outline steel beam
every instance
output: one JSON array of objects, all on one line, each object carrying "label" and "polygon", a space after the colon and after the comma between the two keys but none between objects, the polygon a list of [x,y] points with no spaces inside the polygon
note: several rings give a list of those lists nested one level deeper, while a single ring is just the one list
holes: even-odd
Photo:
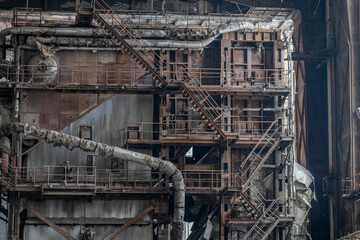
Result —
[{"label": "steel beam", "polygon": [[24,207],[31,213],[37,217],[51,227],[56,231],[66,238],[66,239],[71,240],[75,240],[75,238],[74,238],[57,225],[52,221],[39,213],[39,212],[27,205]]},{"label": "steel beam", "polygon": [[120,233],[129,227],[133,224],[139,219],[140,219],[146,215],[147,214],[154,209],[153,206],[150,206],[136,216],[130,220],[125,224],[119,228],[117,229],[109,235],[108,236],[103,239],[105,240],[110,240],[112,239]]}]

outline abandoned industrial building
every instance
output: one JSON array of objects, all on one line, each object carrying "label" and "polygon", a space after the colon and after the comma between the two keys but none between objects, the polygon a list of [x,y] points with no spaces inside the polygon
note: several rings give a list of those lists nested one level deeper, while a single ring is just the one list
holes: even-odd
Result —
[{"label": "abandoned industrial building", "polygon": [[360,0],[45,0],[0,0],[0,239],[17,240],[63,239],[72,240],[118,239],[137,240],[239,240],[331,239],[351,240],[360,239],[360,95],[359,63]]}]

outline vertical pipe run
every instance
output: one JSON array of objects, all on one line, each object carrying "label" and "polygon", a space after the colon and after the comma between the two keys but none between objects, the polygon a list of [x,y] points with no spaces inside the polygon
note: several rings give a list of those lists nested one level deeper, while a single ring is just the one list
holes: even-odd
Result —
[{"label": "vertical pipe run", "polygon": [[[333,139],[333,130],[332,110],[333,106],[332,93],[333,92],[332,87],[332,80],[335,75],[332,69],[334,65],[332,64],[333,60],[331,57],[327,61],[327,90],[328,124],[328,175],[332,176],[334,175],[333,166],[333,143],[332,145]],[[330,13],[330,9],[331,9],[329,0],[326,0],[326,20],[327,24],[326,29],[326,34],[327,38],[326,40],[327,48],[332,48],[333,46],[332,19]],[[334,240],[334,226],[333,205],[334,195],[333,195],[336,191],[336,187],[332,187],[335,191],[331,191],[332,193],[328,196],[329,200],[329,220],[330,240]]]}]

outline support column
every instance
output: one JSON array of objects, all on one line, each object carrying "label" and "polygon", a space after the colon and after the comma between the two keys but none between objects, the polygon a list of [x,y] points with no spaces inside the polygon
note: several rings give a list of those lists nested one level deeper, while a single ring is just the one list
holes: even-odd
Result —
[{"label": "support column", "polygon": [[221,174],[221,188],[230,187],[231,181],[231,171],[232,173],[231,166],[231,146],[228,145],[224,147],[223,153],[221,159],[221,172],[222,170],[223,174]]},{"label": "support column", "polygon": [[220,234],[220,240],[225,240],[225,218],[224,214],[225,210],[224,205],[224,197],[223,195],[219,196],[221,197],[220,210],[220,219],[219,224],[220,226],[219,225],[220,232],[219,230]]},{"label": "support column", "polygon": [[21,229],[20,222],[20,215],[24,208],[25,199],[21,199],[16,192],[11,192],[8,197],[9,198],[8,209],[8,240],[15,240],[20,239],[20,227]]}]

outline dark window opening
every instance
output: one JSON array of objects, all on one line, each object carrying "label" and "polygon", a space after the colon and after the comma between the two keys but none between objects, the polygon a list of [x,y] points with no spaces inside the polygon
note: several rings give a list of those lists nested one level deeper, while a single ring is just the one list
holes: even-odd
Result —
[{"label": "dark window opening", "polygon": [[121,160],[117,158],[111,158],[111,169],[112,171],[117,170],[121,170],[125,169],[125,161],[123,160]]},{"label": "dark window opening", "polygon": [[281,48],[278,48],[278,62],[281,62],[282,60],[282,53]]},{"label": "dark window opening", "polygon": [[92,140],[92,126],[80,126],[80,130],[79,137],[87,140]]},{"label": "dark window opening", "polygon": [[88,175],[92,175],[93,173],[93,157],[95,156],[91,155],[87,155],[87,159],[86,163],[87,169],[86,167],[86,172]]}]

